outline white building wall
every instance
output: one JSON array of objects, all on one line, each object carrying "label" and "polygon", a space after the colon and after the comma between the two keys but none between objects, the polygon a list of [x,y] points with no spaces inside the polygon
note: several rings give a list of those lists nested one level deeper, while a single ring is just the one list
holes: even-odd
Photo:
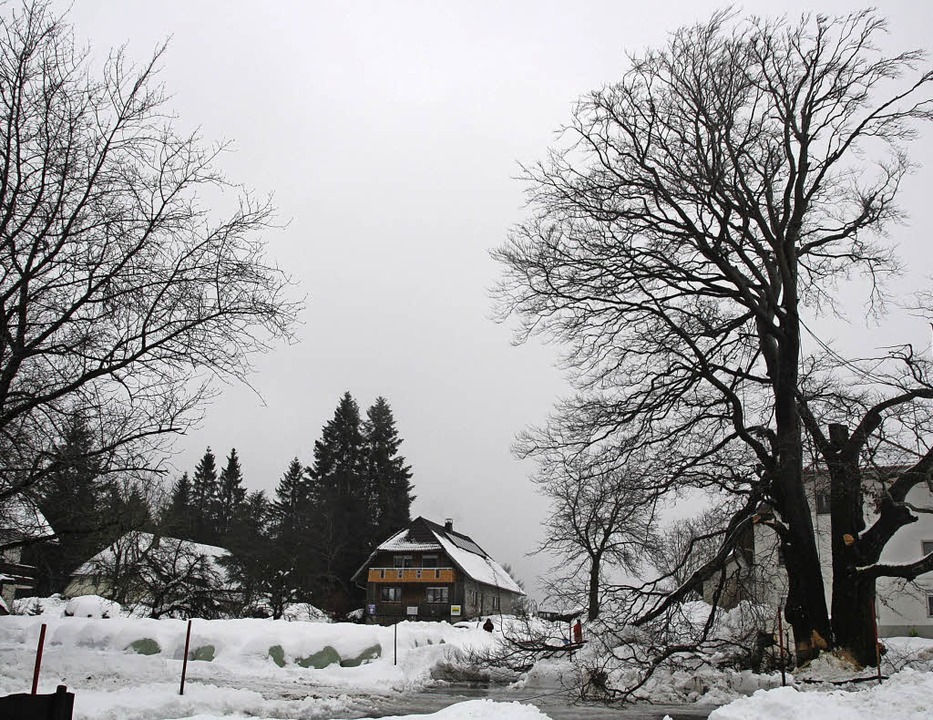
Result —
[{"label": "white building wall", "polygon": [[[911,635],[933,638],[933,619],[929,612],[929,597],[933,597],[933,574],[928,574],[911,583],[891,578],[880,578],[876,587],[877,598],[876,609],[879,636],[884,637]],[[765,525],[757,524],[754,535],[756,596],[764,603],[776,608],[787,594],[786,574],[778,560],[776,533]],[[933,542],[933,514],[918,513],[918,521],[901,528],[887,544],[881,558],[883,563],[911,563],[922,557],[922,542]],[[813,513],[813,521],[823,577],[827,606],[831,611],[832,575],[830,514]],[[933,495],[926,486],[918,486],[907,496],[907,502],[917,507],[933,507]],[[876,518],[871,512],[866,512],[866,524],[869,528]]]}]

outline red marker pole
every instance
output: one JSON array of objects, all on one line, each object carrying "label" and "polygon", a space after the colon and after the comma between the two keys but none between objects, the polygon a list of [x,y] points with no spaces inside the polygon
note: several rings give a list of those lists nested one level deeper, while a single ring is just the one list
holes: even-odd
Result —
[{"label": "red marker pole", "polygon": [[189,619],[188,621],[182,672],[179,695],[183,695],[188,661],[192,621]]},{"label": "red marker pole", "polygon": [[779,603],[777,614],[778,630],[778,642],[780,650],[781,673],[782,683],[782,687],[786,686],[785,653],[784,636],[782,622],[782,607]]},{"label": "red marker pole", "polygon": [[33,695],[37,694],[38,683],[44,646],[44,642],[47,628],[47,624],[43,623],[41,626],[40,634],[38,642],[31,694]]}]

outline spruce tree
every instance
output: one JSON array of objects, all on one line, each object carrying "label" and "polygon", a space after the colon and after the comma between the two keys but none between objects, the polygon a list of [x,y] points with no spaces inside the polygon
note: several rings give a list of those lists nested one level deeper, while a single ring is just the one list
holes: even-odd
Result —
[{"label": "spruce tree", "polygon": [[235,449],[231,449],[227,462],[219,476],[216,499],[213,512],[214,530],[217,537],[222,540],[229,533],[241,505],[245,502],[246,494],[241,466]]},{"label": "spruce tree", "polygon": [[192,479],[191,496],[191,505],[193,524],[193,539],[199,542],[212,543],[216,541],[215,514],[218,498],[218,480],[215,457],[209,446],[204,455],[197,465]]},{"label": "spruce tree", "polygon": [[391,408],[384,397],[379,397],[367,411],[367,418],[363,427],[366,463],[366,479],[372,522],[372,534],[369,545],[374,545],[410,522],[410,508],[413,501],[410,466],[405,464],[405,458],[398,454],[402,440],[399,436]]},{"label": "spruce tree", "polygon": [[268,582],[273,558],[271,552],[272,538],[270,534],[270,504],[263,491],[253,491],[238,506],[224,540],[224,547],[231,553],[220,561],[226,566],[228,576],[239,588],[242,598],[242,603],[236,614],[250,616],[262,614],[263,606],[269,598]]},{"label": "spruce tree", "polygon": [[319,541],[314,531],[317,527],[313,501],[311,481],[307,470],[298,459],[294,458],[276,488],[270,510],[271,526],[270,551],[268,556],[266,585],[274,616],[278,616],[285,602],[292,598],[301,599],[313,602],[314,579],[319,573],[319,553],[312,552]]},{"label": "spruce tree", "polygon": [[314,443],[314,461],[311,472],[317,521],[317,541],[324,555],[321,559],[321,581],[319,595],[324,595],[323,604],[333,611],[342,612],[358,601],[360,594],[350,581],[350,577],[368,556],[371,533],[370,504],[366,485],[365,453],[358,405],[348,391],[341,399],[332,419],[323,427],[321,439]]},{"label": "spruce tree", "polygon": [[43,594],[63,591],[68,582],[70,573],[109,542],[109,536],[102,530],[106,525],[107,488],[102,478],[103,466],[95,450],[91,432],[82,418],[76,416],[68,426],[54,453],[53,469],[37,489],[39,507],[55,533],[55,538],[26,549],[23,560],[38,567],[37,591]]},{"label": "spruce tree", "polygon": [[186,471],[173,485],[169,502],[161,514],[159,524],[163,533],[170,536],[189,540],[195,537],[195,522],[193,510],[192,485],[189,475]]}]

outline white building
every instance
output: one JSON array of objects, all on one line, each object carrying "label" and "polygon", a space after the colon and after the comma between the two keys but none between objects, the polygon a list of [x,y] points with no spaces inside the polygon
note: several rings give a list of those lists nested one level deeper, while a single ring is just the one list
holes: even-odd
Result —
[{"label": "white building", "polygon": [[[729,608],[740,600],[749,599],[777,608],[787,594],[787,583],[774,529],[758,522],[742,547],[734,553],[727,570],[729,580],[718,602]],[[916,635],[933,639],[933,572],[911,582],[885,577],[879,578],[876,585],[876,613],[879,637]],[[817,476],[807,481],[818,552],[821,564],[827,607],[831,609],[832,571],[830,496],[828,490],[828,478]],[[914,562],[933,551],[933,513],[916,512],[918,520],[899,529],[885,547],[879,562],[886,564],[904,564]],[[917,485],[907,495],[907,503],[916,508],[933,508],[933,494],[927,485]],[[866,492],[865,526],[869,528],[876,519],[870,499],[871,494]],[[704,592],[705,600],[712,601],[713,583],[707,583]]]}]

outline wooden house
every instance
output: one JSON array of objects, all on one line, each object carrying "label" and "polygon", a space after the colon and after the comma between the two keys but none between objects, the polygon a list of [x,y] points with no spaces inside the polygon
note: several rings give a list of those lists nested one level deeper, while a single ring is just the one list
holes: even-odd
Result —
[{"label": "wooden house", "polygon": [[54,531],[38,508],[32,501],[20,496],[13,496],[5,501],[0,508],[0,615],[12,612],[14,599],[18,591],[29,591],[35,587],[35,567],[21,563],[22,549],[24,545],[41,539],[54,537]]},{"label": "wooden house", "polygon": [[511,613],[513,603],[525,594],[507,572],[470,537],[455,531],[451,519],[440,525],[420,517],[379,545],[353,577],[354,582],[366,587],[366,622],[390,624],[403,620],[430,620],[451,622],[493,614]]}]

